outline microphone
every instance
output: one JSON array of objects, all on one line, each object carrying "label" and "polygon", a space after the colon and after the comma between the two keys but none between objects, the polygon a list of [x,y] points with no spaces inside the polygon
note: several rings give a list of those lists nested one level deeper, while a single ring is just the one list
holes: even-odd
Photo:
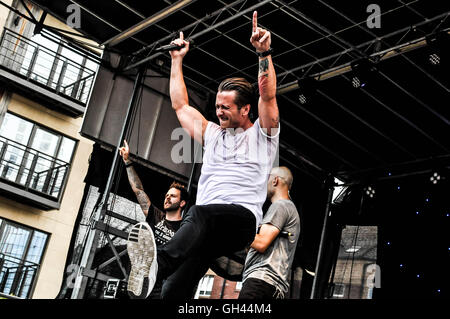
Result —
[{"label": "microphone", "polygon": [[285,231],[281,231],[280,234],[280,236],[290,238],[288,237],[293,236],[293,234],[289,232]]},{"label": "microphone", "polygon": [[293,238],[294,234],[290,232],[285,231],[281,231],[280,234],[281,237],[286,238],[288,239],[290,243],[295,243],[295,239],[294,241]]},{"label": "microphone", "polygon": [[[170,44],[161,46],[155,49],[154,52],[168,52],[174,50],[179,50],[185,47],[185,46],[184,42],[181,46],[174,44]],[[193,40],[189,40],[190,45],[194,44],[193,43]]]},{"label": "microphone", "polygon": [[174,50],[179,50],[185,46],[184,44],[180,46],[175,44],[168,44],[170,45],[165,45],[155,49],[154,52],[166,52]]}]

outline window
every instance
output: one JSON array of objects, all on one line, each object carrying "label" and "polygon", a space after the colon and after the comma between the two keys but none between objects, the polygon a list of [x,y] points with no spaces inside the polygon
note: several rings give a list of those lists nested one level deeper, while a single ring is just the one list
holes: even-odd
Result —
[{"label": "window", "polygon": [[201,297],[207,297],[211,296],[212,289],[214,280],[214,276],[212,275],[205,275],[200,281],[198,287],[198,296]]},{"label": "window", "polygon": [[68,42],[59,36],[48,31],[44,30],[37,34],[32,35],[28,38],[22,34],[6,28],[1,42],[0,53],[0,64],[19,73],[28,79],[38,82],[57,91],[81,102],[86,104],[98,67],[98,63],[85,52],[71,47]]},{"label": "window", "polygon": [[76,144],[75,140],[69,138],[10,113],[7,113],[0,128],[0,179],[9,181],[50,196],[59,199],[68,173],[73,154]]},{"label": "window", "polygon": [[20,225],[0,218],[0,293],[12,295],[23,298],[30,298],[38,273],[43,254],[48,240],[48,234],[43,232],[26,227]]},{"label": "window", "polygon": [[371,285],[372,277],[377,273],[378,267],[376,263],[377,258],[378,226],[345,225],[342,231],[338,255],[336,262],[330,275],[330,285],[334,287],[333,298],[360,299],[364,299],[369,298],[370,294],[368,290]]}]

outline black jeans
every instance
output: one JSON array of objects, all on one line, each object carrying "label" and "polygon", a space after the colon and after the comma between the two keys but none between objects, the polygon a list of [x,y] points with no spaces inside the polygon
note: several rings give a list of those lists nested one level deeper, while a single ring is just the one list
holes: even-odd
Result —
[{"label": "black jeans", "polygon": [[255,278],[247,278],[243,283],[238,299],[276,299],[279,297],[277,293],[276,287],[268,283],[263,280]]},{"label": "black jeans", "polygon": [[[227,255],[243,249],[250,244],[254,239],[256,228],[256,220],[252,212],[240,205],[228,204],[213,204],[209,205],[195,205],[191,207],[184,217],[179,229],[169,242],[159,247],[157,256],[158,266],[158,278],[172,277],[169,285],[165,284],[161,297],[174,299],[185,298],[192,290],[208,269],[212,260],[218,257]],[[183,296],[178,289],[182,289],[186,292]]]}]

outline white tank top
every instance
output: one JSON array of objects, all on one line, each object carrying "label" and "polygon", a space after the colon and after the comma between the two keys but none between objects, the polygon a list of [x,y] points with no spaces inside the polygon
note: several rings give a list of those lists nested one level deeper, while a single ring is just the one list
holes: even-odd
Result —
[{"label": "white tank top", "polygon": [[267,195],[267,184],[268,176],[273,166],[278,166],[278,151],[279,131],[272,136],[268,136],[260,126],[258,117],[253,126],[244,131],[243,129],[223,129],[213,122],[209,122],[204,134],[203,161],[198,187],[196,205],[217,204],[236,204],[244,206],[254,214],[256,219],[256,227],[260,224],[262,217],[262,208]]}]

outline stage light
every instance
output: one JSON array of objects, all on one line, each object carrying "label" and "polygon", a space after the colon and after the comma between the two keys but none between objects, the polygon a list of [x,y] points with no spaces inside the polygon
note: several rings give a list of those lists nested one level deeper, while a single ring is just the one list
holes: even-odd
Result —
[{"label": "stage light", "polygon": [[352,79],[352,84],[354,88],[358,88],[365,85],[365,84],[364,82],[361,86],[361,80],[356,76],[355,75]]},{"label": "stage light", "polygon": [[299,102],[302,104],[306,104],[307,100],[305,95],[304,94],[300,94],[298,98]]},{"label": "stage light", "polygon": [[444,58],[448,63],[448,57],[450,53],[450,38],[449,34],[445,31],[438,31],[426,37],[426,42],[430,49],[428,56],[428,59],[431,65],[436,66],[440,66],[444,62]]},{"label": "stage light", "polygon": [[318,85],[318,81],[315,79],[311,77],[305,77],[299,80],[298,81],[298,89],[299,87],[298,98],[299,102],[303,105],[311,102],[313,96],[316,90]]},{"label": "stage light", "polygon": [[440,64],[440,59],[439,55],[438,55],[434,53],[429,55],[429,60],[431,64],[436,65]]},{"label": "stage light", "polygon": [[430,180],[433,184],[437,184],[441,179],[441,176],[438,174],[440,173],[434,172],[432,176],[431,175]]},{"label": "stage light", "polygon": [[374,198],[375,194],[375,189],[374,189],[370,186],[368,186],[368,187],[363,190],[365,190],[365,194],[371,198]]},{"label": "stage light", "polygon": [[351,73],[352,83],[353,88],[361,88],[366,86],[372,76],[372,72],[376,71],[375,63],[374,63],[368,59],[360,59],[351,63],[352,75]]}]

